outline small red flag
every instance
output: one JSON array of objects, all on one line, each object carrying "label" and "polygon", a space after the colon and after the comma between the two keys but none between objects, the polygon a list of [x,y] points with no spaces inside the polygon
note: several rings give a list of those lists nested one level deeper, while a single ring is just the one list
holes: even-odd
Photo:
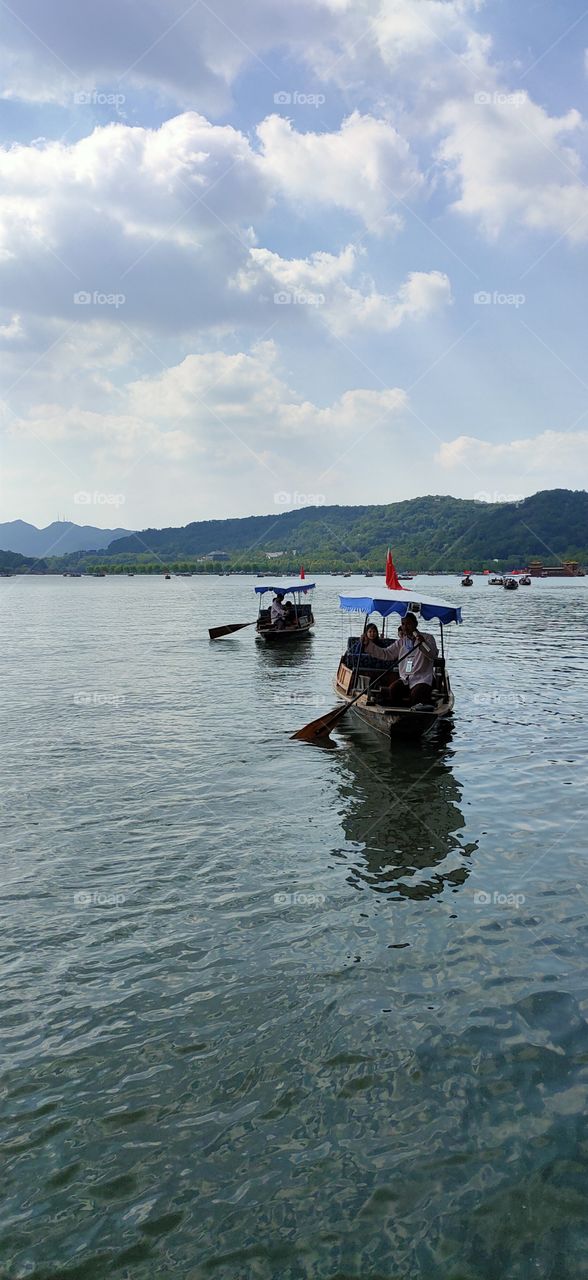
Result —
[{"label": "small red flag", "polygon": [[304,566],[302,565],[300,569],[300,577],[301,579],[305,579],[305,575]]},{"label": "small red flag", "polygon": [[393,562],[390,547],[388,550],[386,561],[386,573],[385,580],[387,588],[397,590],[404,590],[400,582]]}]

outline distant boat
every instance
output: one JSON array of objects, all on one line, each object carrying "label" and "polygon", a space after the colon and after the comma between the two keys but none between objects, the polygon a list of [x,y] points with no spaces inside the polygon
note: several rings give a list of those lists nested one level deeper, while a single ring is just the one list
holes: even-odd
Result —
[{"label": "distant boat", "polygon": [[518,589],[518,583],[516,579],[512,577],[507,577],[504,582],[504,586],[505,590],[514,590]]},{"label": "distant boat", "polygon": [[488,585],[499,586],[504,586],[504,579],[501,577],[493,577],[488,580]]},{"label": "distant boat", "polygon": [[523,575],[519,580],[519,585],[529,586],[532,584],[531,577],[528,575]]},{"label": "distant boat", "polygon": [[[304,640],[309,636],[315,621],[312,609],[312,594],[316,583],[303,580],[283,586],[257,586],[253,589],[259,597],[259,611],[256,627],[256,635],[271,645],[281,645]],[[290,611],[291,619],[279,627],[271,623],[271,606],[263,606],[263,597],[267,591],[284,596],[291,595],[293,599],[293,606]]]},{"label": "distant boat", "polygon": [[414,579],[415,575],[411,573],[399,573],[398,576],[399,580],[406,581],[411,581]]},{"label": "distant boat", "polygon": [[171,575],[170,573],[166,573],[164,576],[166,580],[171,580]]},{"label": "distant boat", "polygon": [[462,578],[461,583],[462,587],[471,587],[473,584],[473,579],[468,575]]}]

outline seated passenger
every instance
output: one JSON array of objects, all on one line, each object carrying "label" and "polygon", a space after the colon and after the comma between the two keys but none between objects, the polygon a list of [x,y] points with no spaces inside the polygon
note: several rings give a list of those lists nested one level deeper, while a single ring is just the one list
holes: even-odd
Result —
[{"label": "seated passenger", "polygon": [[434,674],[434,660],[439,651],[433,634],[419,631],[417,618],[411,613],[407,613],[399,630],[399,638],[386,648],[381,648],[365,637],[363,641],[363,651],[390,663],[398,663],[399,679],[390,688],[388,692],[392,705],[401,705],[407,703],[413,706],[431,703]]},{"label": "seated passenger", "polygon": [[284,596],[282,592],[278,592],[272,601],[270,617],[271,625],[276,629],[283,629],[285,622]]},{"label": "seated passenger", "polygon": [[366,625],[363,635],[370,642],[380,645],[381,643],[378,627],[372,623]]},{"label": "seated passenger", "polygon": [[283,607],[284,611],[284,625],[288,627],[296,625],[297,619],[296,611],[293,603],[289,600],[285,602]]}]

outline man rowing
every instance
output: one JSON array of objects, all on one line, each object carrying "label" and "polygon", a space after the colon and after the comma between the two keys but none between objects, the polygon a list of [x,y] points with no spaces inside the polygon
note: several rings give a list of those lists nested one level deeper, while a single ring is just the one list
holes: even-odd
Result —
[{"label": "man rowing", "polygon": [[413,614],[407,612],[399,629],[398,639],[384,648],[372,642],[365,634],[362,643],[363,651],[373,657],[385,662],[398,663],[398,679],[389,686],[389,699],[392,705],[430,705],[434,675],[434,661],[438,654],[437,642],[432,634],[419,631],[417,617]]}]

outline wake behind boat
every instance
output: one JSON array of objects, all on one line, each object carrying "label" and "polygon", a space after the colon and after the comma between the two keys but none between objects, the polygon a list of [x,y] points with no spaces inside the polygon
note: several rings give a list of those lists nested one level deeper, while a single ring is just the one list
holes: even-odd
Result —
[{"label": "wake behind boat", "polygon": [[[387,620],[397,615],[404,619],[411,614],[417,619],[419,636],[422,623],[436,618],[440,627],[440,652],[432,659],[433,675],[427,703],[403,706],[395,703],[390,680],[396,673],[391,663],[364,651],[361,634],[350,635],[346,651],[341,658],[334,683],[335,690],[360,720],[388,740],[401,736],[419,737],[451,717],[454,701],[445,660],[443,626],[452,622],[461,623],[461,609],[445,602],[424,597],[412,598],[408,591],[383,588],[376,594],[340,595],[340,608],[346,612],[364,614],[364,635],[372,613],[378,613],[384,621],[380,643],[383,653],[397,638],[386,636]],[[408,655],[422,650],[423,644],[417,639],[413,646],[406,638],[402,643],[402,653],[399,659],[401,677],[409,683],[414,660]]]}]

